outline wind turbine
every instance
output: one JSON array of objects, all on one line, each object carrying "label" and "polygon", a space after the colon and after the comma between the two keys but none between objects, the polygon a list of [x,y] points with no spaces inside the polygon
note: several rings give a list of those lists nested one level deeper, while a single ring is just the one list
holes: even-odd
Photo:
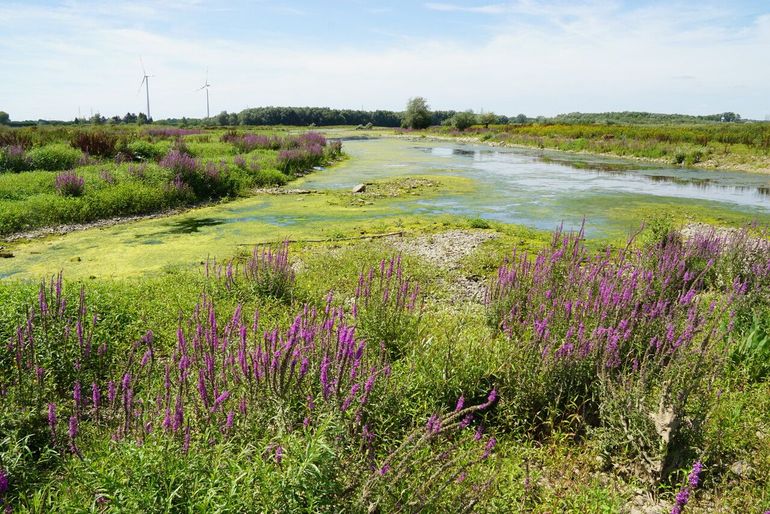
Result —
[{"label": "wind turbine", "polygon": [[207,118],[211,117],[210,116],[209,101],[209,89],[210,85],[208,82],[208,67],[206,70],[206,78],[204,84],[204,85],[194,91],[196,91],[205,90],[206,94],[206,98]]},{"label": "wind turbine", "polygon": [[149,87],[149,78],[154,76],[147,75],[143,62],[142,58],[140,56],[140,63],[142,68],[143,74],[143,78],[139,86],[139,92],[144,84],[146,91],[147,114],[148,122],[151,117],[150,114]]}]

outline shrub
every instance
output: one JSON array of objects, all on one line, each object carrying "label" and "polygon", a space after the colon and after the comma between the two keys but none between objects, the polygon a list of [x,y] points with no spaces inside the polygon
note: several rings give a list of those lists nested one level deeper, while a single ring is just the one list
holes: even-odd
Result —
[{"label": "shrub", "polygon": [[71,139],[70,144],[75,148],[79,149],[86,154],[106,158],[112,158],[116,153],[116,147],[118,140],[117,136],[112,133],[104,131],[89,131],[87,132],[77,132]]},{"label": "shrub", "polygon": [[196,159],[176,149],[171,149],[159,163],[163,167],[169,169],[184,178],[194,175],[198,170],[199,164]]},{"label": "shrub", "polygon": [[146,131],[150,136],[157,138],[180,138],[189,135],[202,134],[204,130],[196,129],[166,128],[151,128]]},{"label": "shrub", "polygon": [[289,177],[277,170],[271,169],[264,169],[256,172],[253,176],[253,184],[258,187],[275,186],[285,185],[289,180]]},{"label": "shrub", "polygon": [[58,192],[64,196],[70,196],[74,197],[81,196],[84,192],[85,181],[82,177],[73,172],[65,172],[57,175],[55,182],[55,187]]},{"label": "shrub", "polygon": [[482,229],[489,229],[490,225],[488,221],[481,218],[478,217],[469,219],[468,223],[471,228]]},{"label": "shrub", "polygon": [[65,144],[51,144],[39,148],[35,148],[28,153],[28,156],[34,169],[53,171],[66,170],[75,166],[83,155],[80,151]]},{"label": "shrub", "polygon": [[306,147],[302,147],[289,150],[281,150],[278,155],[277,160],[277,167],[286,174],[294,174],[322,164],[324,155],[322,147],[317,145]]},{"label": "shrub", "polygon": [[24,132],[21,130],[15,130],[0,130],[0,147],[15,146],[19,146],[26,150],[30,149],[33,145],[33,139],[28,132]]},{"label": "shrub", "polygon": [[163,150],[156,145],[148,141],[137,139],[139,140],[132,141],[126,145],[126,150],[133,160],[144,161],[157,159],[163,155]]},{"label": "shrub", "polygon": [[[728,253],[729,239],[715,234],[677,242],[670,240],[640,249],[628,248],[614,255],[609,251],[590,256],[582,243],[582,233],[566,235],[557,230],[551,245],[534,258],[515,252],[499,270],[486,297],[491,324],[499,327],[512,343],[512,363],[500,392],[508,396],[511,424],[541,431],[555,424],[579,418],[578,431],[595,425],[615,464],[639,466],[652,481],[662,481],[697,442],[712,395],[710,383],[724,364],[723,353],[714,346],[722,332],[726,315],[752,284],[737,276],[728,279],[723,294],[714,299],[707,287],[709,274]],[[770,269],[770,255],[764,253],[764,269]]]},{"label": "shrub", "polygon": [[418,336],[422,311],[422,303],[419,284],[404,276],[400,254],[388,260],[382,260],[377,268],[373,267],[359,275],[358,283],[355,293],[354,313],[361,333],[370,340],[383,344],[392,358],[399,358],[405,353],[407,345],[416,341]]},{"label": "shrub", "polygon": [[289,260],[289,242],[284,242],[280,247],[274,250],[269,247],[262,247],[256,246],[253,250],[250,257],[244,262],[234,259],[221,265],[207,263],[206,270],[206,277],[216,277],[220,283],[228,290],[239,290],[248,296],[256,294],[272,297],[287,302],[291,302],[295,280],[295,275]]},{"label": "shrub", "polygon": [[14,145],[0,148],[0,172],[4,171],[17,172],[26,171],[32,168],[30,160],[21,145]]}]

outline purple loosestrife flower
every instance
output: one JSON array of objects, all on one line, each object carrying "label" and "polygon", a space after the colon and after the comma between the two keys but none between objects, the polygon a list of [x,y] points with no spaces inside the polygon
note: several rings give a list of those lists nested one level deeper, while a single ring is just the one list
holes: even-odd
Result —
[{"label": "purple loosestrife flower", "polygon": [[670,514],[681,514],[689,501],[691,492],[698,486],[700,478],[700,474],[702,471],[702,462],[699,460],[694,463],[691,471],[688,476],[688,482],[680,491],[677,495],[675,500],[675,504]]},{"label": "purple loosestrife flower", "polygon": [[464,395],[461,395],[458,399],[456,404],[455,411],[456,412],[457,412],[463,409],[465,400],[464,397]]},{"label": "purple loosestrife flower", "polygon": [[229,391],[225,391],[219,395],[215,400],[213,405],[211,409],[211,412],[215,412],[219,406],[227,400],[230,396],[230,392]]},{"label": "purple loosestrife flower", "polygon": [[114,381],[109,381],[108,384],[108,402],[113,405],[117,392],[117,390],[116,385]]},{"label": "purple loosestrife flower", "polygon": [[196,159],[176,149],[172,149],[160,162],[160,166],[167,168],[182,176],[188,176],[194,174],[198,169],[199,164]]},{"label": "purple loosestrife flower", "polygon": [[95,381],[92,385],[92,401],[95,412],[98,414],[101,398],[101,393],[98,386]]},{"label": "purple loosestrife flower", "polygon": [[51,433],[52,439],[55,445],[56,439],[56,430],[57,422],[56,405],[53,403],[48,403],[48,422]]},{"label": "purple loosestrife flower", "polygon": [[148,362],[149,362],[152,355],[152,352],[149,348],[144,354],[142,359],[140,365],[142,368],[146,366]]},{"label": "purple loosestrife flower", "polygon": [[81,405],[82,398],[81,397],[81,385],[78,379],[75,383],[73,387],[73,399],[75,404],[75,408],[76,412],[79,412]]},{"label": "purple loosestrife flower", "polygon": [[383,476],[391,469],[389,464],[386,464],[379,468],[377,472],[379,476]]},{"label": "purple loosestrife flower", "polygon": [[490,392],[487,399],[487,402],[483,404],[482,409],[485,409],[493,405],[497,399],[498,395],[498,394],[495,388],[493,388]]},{"label": "purple loosestrife flower", "polygon": [[280,465],[282,461],[283,457],[283,449],[281,445],[277,445],[275,448],[275,460],[278,465]]},{"label": "purple loosestrife flower", "polygon": [[231,410],[227,412],[225,428],[226,432],[230,432],[232,430],[234,419],[234,415],[235,415],[234,411]]},{"label": "purple loosestrife flower", "polygon": [[81,196],[84,192],[85,180],[72,171],[64,172],[57,175],[55,181],[55,188],[61,195],[74,197]]},{"label": "purple loosestrife flower", "polygon": [[441,420],[437,414],[432,414],[428,420],[426,427],[427,432],[431,435],[435,434],[439,432],[441,428]]},{"label": "purple loosestrife flower", "polygon": [[5,469],[0,468],[0,498],[4,497],[5,493],[9,490],[9,480],[8,475]]},{"label": "purple loosestrife flower", "polygon": [[496,438],[492,437],[488,441],[485,446],[485,449],[482,455],[482,459],[487,459],[495,447],[497,443]]}]

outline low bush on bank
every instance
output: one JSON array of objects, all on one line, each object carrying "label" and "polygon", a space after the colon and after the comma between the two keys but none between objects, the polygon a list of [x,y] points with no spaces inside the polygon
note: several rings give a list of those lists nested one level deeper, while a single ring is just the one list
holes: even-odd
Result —
[{"label": "low bush on bank", "polygon": [[73,168],[83,156],[82,152],[67,145],[58,143],[48,145],[30,150],[27,155],[31,165],[31,169],[53,171],[67,170]]}]

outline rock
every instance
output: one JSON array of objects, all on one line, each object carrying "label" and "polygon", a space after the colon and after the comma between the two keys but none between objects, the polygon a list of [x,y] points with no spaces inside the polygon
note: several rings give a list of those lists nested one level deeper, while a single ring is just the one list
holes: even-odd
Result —
[{"label": "rock", "polygon": [[750,465],[744,461],[740,460],[732,464],[729,469],[735,475],[740,478],[745,476],[753,470]]},{"label": "rock", "polygon": [[366,185],[362,183],[357,185],[352,189],[352,193],[362,193],[366,191]]},{"label": "rock", "polygon": [[0,251],[0,258],[13,258],[14,256],[15,255],[11,252],[3,250],[4,251]]}]

